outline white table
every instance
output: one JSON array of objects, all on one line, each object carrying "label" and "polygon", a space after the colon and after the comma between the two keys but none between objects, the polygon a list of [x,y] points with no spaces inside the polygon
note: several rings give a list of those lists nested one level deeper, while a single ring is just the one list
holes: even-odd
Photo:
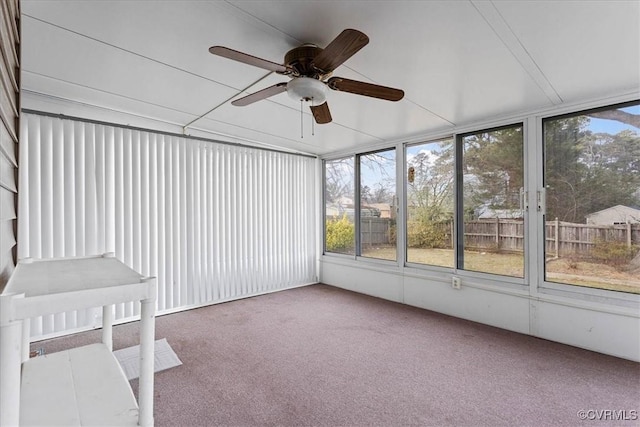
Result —
[{"label": "white table", "polygon": [[[153,425],[153,398],[155,303],[157,291],[155,278],[145,278],[119,261],[110,254],[104,256],[38,260],[25,259],[20,261],[0,297],[0,426],[27,425]],[[103,306],[102,342],[30,359],[29,354],[30,318],[50,314],[99,306]],[[112,351],[113,304],[131,301],[141,301],[139,402],[136,401],[130,386]]]}]

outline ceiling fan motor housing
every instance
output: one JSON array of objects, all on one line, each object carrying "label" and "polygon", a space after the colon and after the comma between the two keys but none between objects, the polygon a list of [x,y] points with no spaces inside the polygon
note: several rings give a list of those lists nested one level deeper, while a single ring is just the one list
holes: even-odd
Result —
[{"label": "ceiling fan motor housing", "polygon": [[285,53],[284,64],[294,68],[301,76],[312,77],[319,77],[318,72],[312,65],[312,63],[316,56],[324,50],[312,44],[304,44]]}]

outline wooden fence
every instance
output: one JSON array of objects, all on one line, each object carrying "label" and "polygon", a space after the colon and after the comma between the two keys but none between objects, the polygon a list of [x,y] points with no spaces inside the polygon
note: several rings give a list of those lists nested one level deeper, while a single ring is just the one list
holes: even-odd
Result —
[{"label": "wooden fence", "polygon": [[483,250],[499,252],[524,252],[524,225],[523,220],[507,219],[484,219],[482,220],[466,221],[464,225],[464,240],[465,248],[475,250]]},{"label": "wooden fence", "polygon": [[[573,255],[587,258],[596,244],[600,242],[617,242],[622,243],[629,247],[633,245],[640,245],[640,224],[628,224],[604,226],[600,225],[572,223],[555,220],[546,222],[545,229],[546,255],[558,257]],[[524,224],[522,219],[481,219],[483,220],[466,221],[464,226],[465,240],[465,247],[469,249],[502,252],[524,252]],[[363,218],[361,225],[361,239],[363,245],[388,244],[392,242],[393,236],[392,229],[394,221],[384,218]],[[445,237],[445,246],[453,249],[453,229],[451,221],[436,224]]]},{"label": "wooden fence", "polygon": [[551,221],[547,221],[545,226],[546,242],[546,255],[558,257],[570,255],[583,256],[589,256],[592,250],[597,243],[604,242],[615,242],[622,243],[629,247],[633,245],[640,245],[640,224],[626,224],[606,226],[589,224],[580,224],[563,222],[557,220]]},{"label": "wooden fence", "polygon": [[395,221],[388,218],[366,217],[361,219],[361,227],[360,231],[361,239],[361,244],[364,246],[383,245],[391,243],[393,238],[391,231]]}]

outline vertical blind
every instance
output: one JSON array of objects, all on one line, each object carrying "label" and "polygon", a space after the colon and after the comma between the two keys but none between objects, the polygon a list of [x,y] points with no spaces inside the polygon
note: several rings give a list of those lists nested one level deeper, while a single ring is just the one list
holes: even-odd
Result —
[{"label": "vertical blind", "polygon": [[[158,277],[158,309],[160,313],[238,298],[316,281],[315,204],[315,162],[313,158],[121,127],[27,113],[23,115],[21,134],[18,239],[19,258],[43,258],[90,255],[110,252],[142,275]],[[32,321],[32,336],[37,337],[95,325],[97,309],[57,314]],[[131,303],[116,306],[116,320],[138,316],[137,307]]]}]

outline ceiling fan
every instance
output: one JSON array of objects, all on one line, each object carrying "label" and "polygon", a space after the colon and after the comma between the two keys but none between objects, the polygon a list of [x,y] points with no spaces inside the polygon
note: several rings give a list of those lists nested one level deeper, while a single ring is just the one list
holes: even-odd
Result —
[{"label": "ceiling fan", "polygon": [[302,102],[309,102],[314,119],[319,125],[333,121],[326,100],[327,88],[334,90],[392,101],[400,101],[405,94],[402,90],[339,77],[330,77],[333,71],[369,43],[369,38],[362,32],[352,29],[345,29],[324,49],[312,44],[304,44],[287,52],[285,56],[283,65],[222,46],[214,46],[208,49],[213,54],[291,77],[290,82],[281,82],[231,102],[234,106],[245,106],[286,91],[293,98]]}]

